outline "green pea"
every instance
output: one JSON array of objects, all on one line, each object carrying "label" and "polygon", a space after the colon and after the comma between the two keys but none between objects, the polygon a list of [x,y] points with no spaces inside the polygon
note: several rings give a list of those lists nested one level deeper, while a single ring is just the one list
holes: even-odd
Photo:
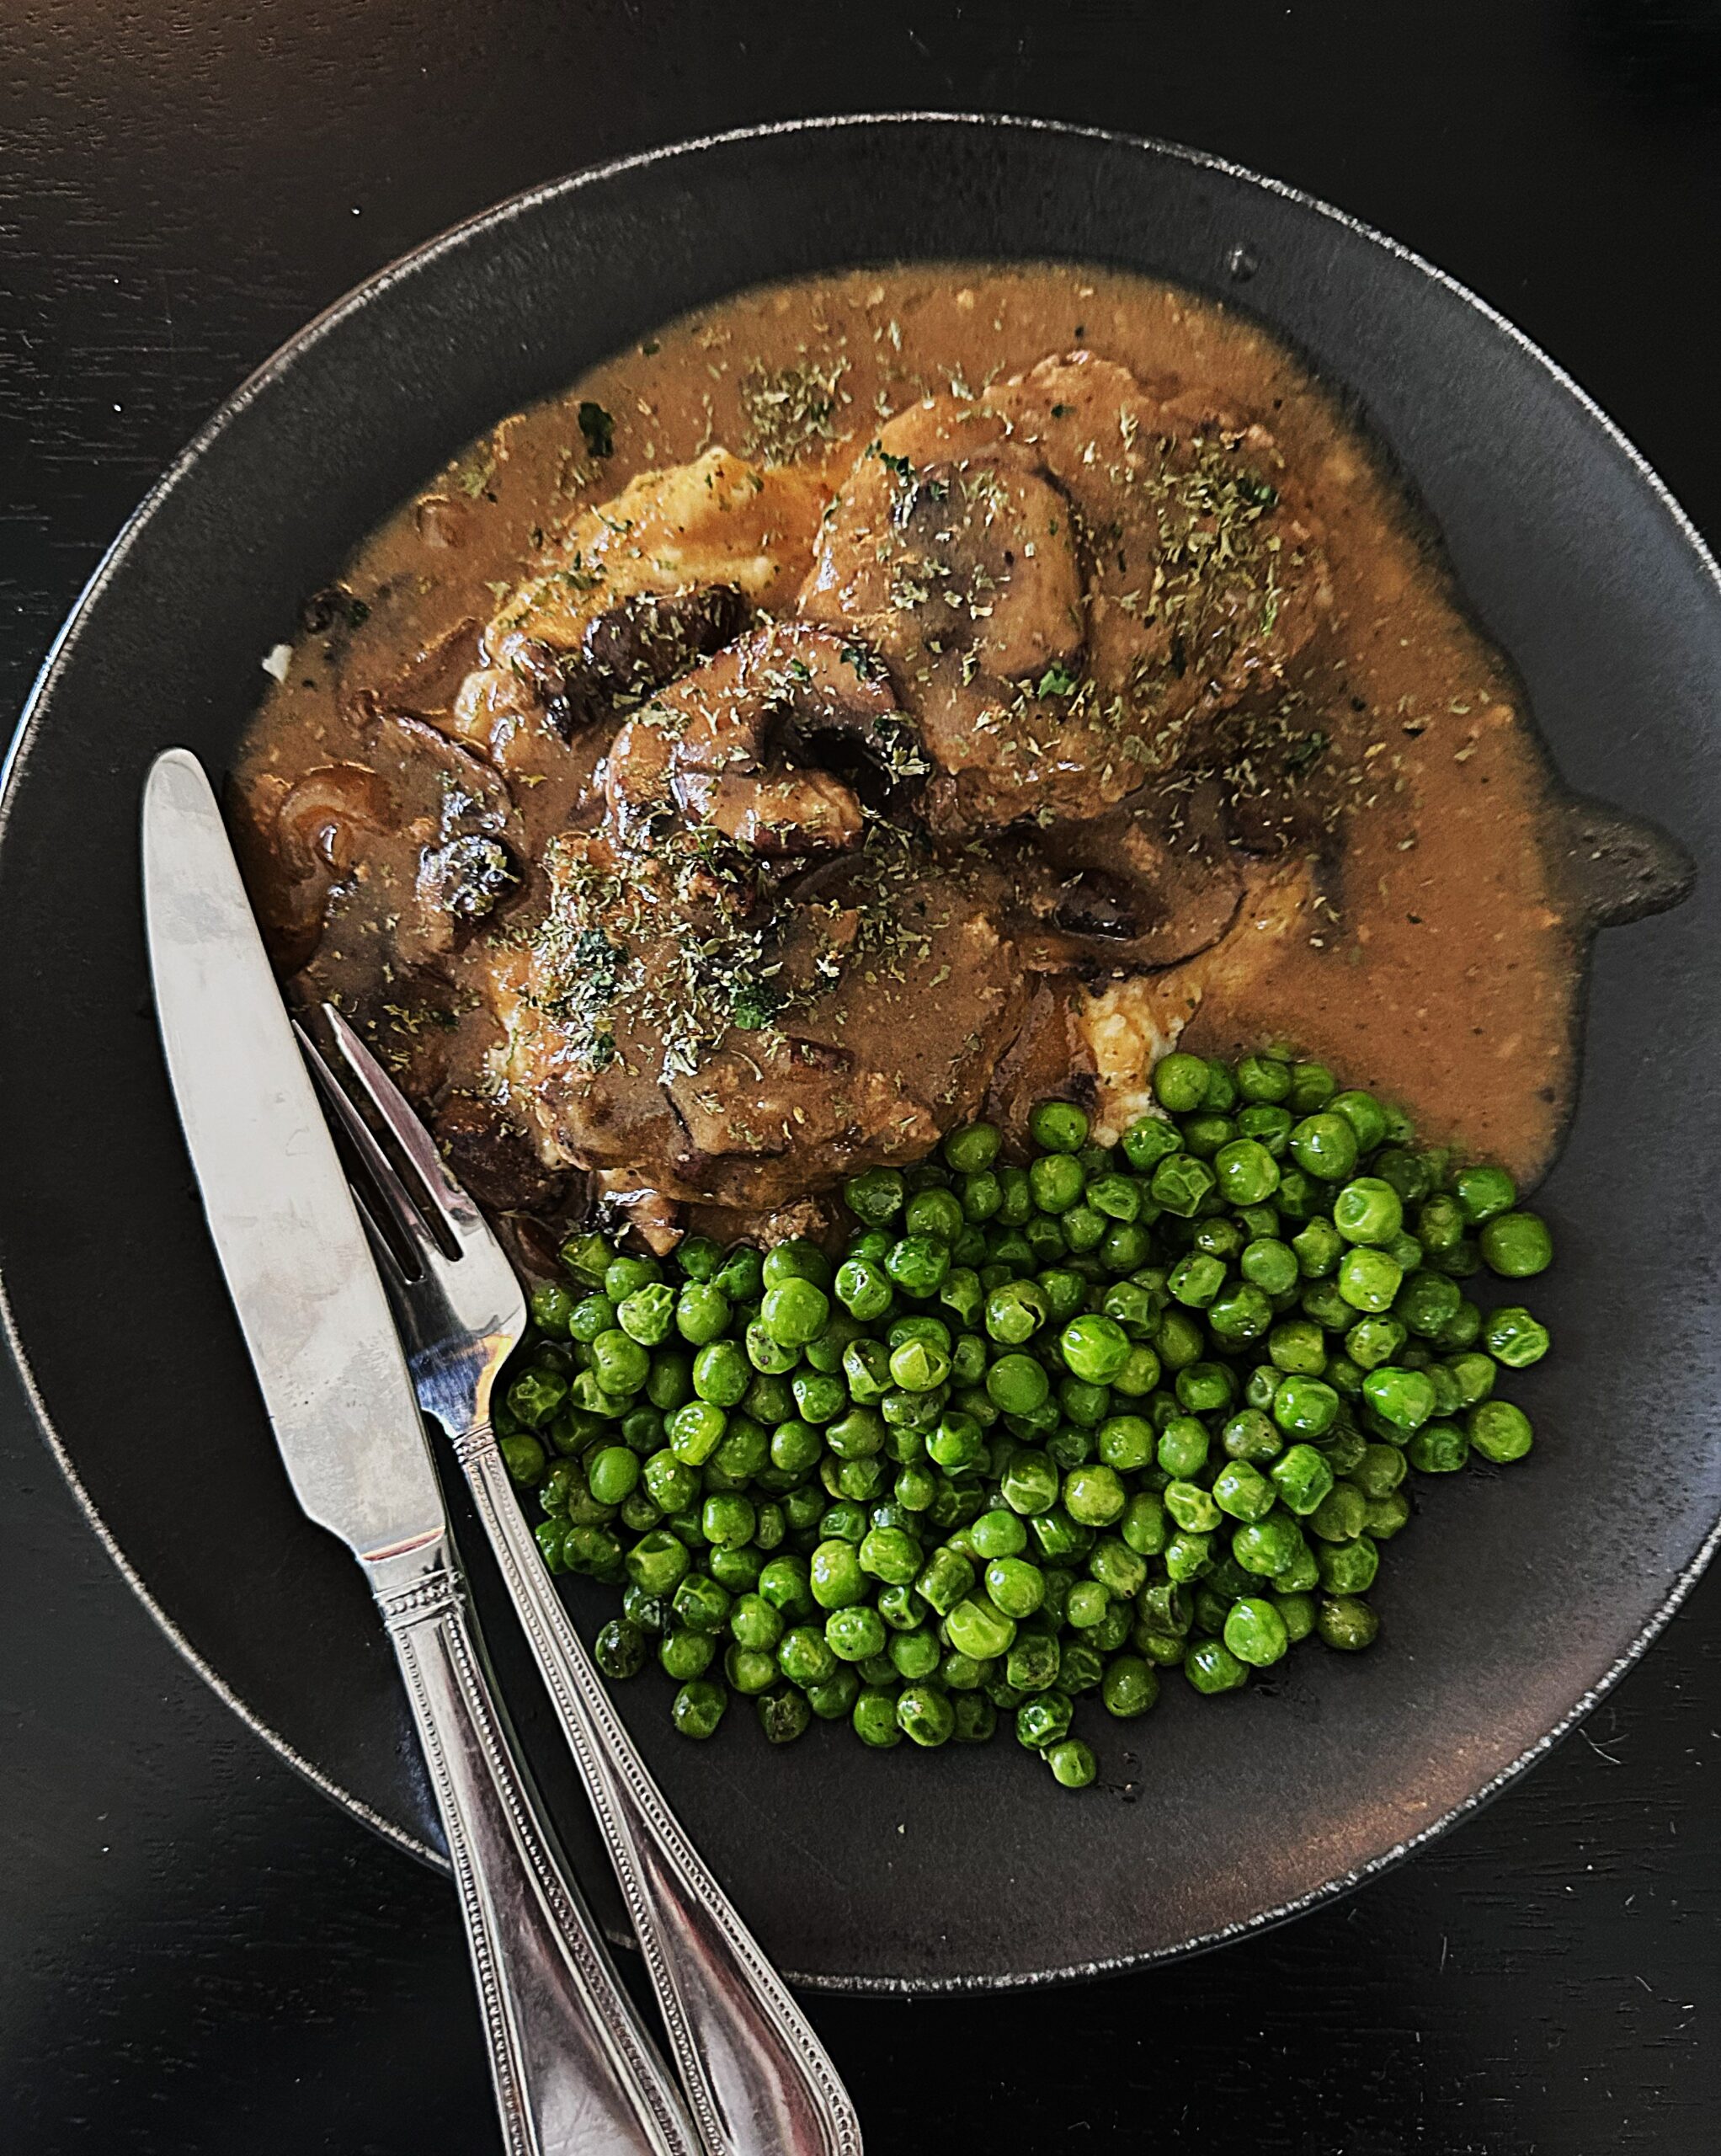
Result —
[{"label": "green pea", "polygon": [[717,1640],[711,1632],[672,1623],[665,1630],[658,1648],[659,1664],[672,1679],[679,1683],[702,1676],[717,1654]]},{"label": "green pea", "polygon": [[1343,1116],[1354,1130],[1358,1154],[1368,1154],[1381,1144],[1387,1134],[1387,1115],[1374,1096],[1362,1090],[1351,1089],[1335,1093],[1326,1104],[1329,1112]]},{"label": "green pea", "polygon": [[1228,1463],[1216,1477],[1212,1488],[1212,1501],[1219,1510],[1240,1521],[1254,1521],[1266,1516],[1276,1502],[1276,1486],[1248,1461],[1234,1460]]},{"label": "green pea", "polygon": [[791,1683],[806,1688],[829,1682],[838,1667],[838,1657],[823,1629],[803,1623],[791,1627],[782,1634],[775,1651],[777,1667]]},{"label": "green pea", "polygon": [[900,1527],[873,1527],[860,1542],[858,1555],[862,1571],[892,1585],[906,1585],[913,1582],[923,1569],[924,1557],[920,1544],[914,1535]]},{"label": "green pea", "polygon": [[1000,1163],[995,1169],[1000,1188],[1000,1201],[994,1221],[1003,1229],[1021,1226],[1032,1214],[1033,1199],[1026,1171],[1008,1163]]},{"label": "green pea", "polygon": [[959,1743],[983,1743],[990,1741],[996,1727],[996,1710],[989,1700],[973,1690],[958,1691],[951,1702],[953,1718],[951,1741]]},{"label": "green pea", "polygon": [[530,1487],[543,1481],[548,1468],[548,1457],[541,1441],[527,1432],[499,1439],[498,1449],[511,1480],[519,1487]]},{"label": "green pea", "polygon": [[1452,1178],[1452,1191],[1467,1224],[1477,1227],[1510,1210],[1516,1203],[1517,1191],[1512,1177],[1505,1171],[1495,1166],[1476,1166],[1460,1169]]},{"label": "green pea", "polygon": [[1345,1183],[1333,1198],[1332,1223],[1341,1235],[1351,1243],[1376,1246],[1388,1244],[1400,1233],[1403,1222],[1403,1204],[1395,1188],[1383,1178],[1365,1175]]},{"label": "green pea", "polygon": [[1462,1299],[1452,1316],[1434,1337],[1432,1344],[1445,1354],[1454,1354],[1473,1347],[1480,1337],[1482,1327],[1482,1315],[1478,1305],[1468,1299]]},{"label": "green pea", "polygon": [[1184,1257],[1171,1271],[1166,1282],[1169,1292],[1188,1309],[1205,1309],[1212,1301],[1225,1281],[1227,1267],[1219,1257],[1196,1251]]},{"label": "green pea", "polygon": [[1291,1447],[1269,1469],[1269,1477],[1280,1499],[1291,1511],[1303,1517],[1314,1513],[1333,1486],[1335,1476],[1324,1457],[1311,1445],[1300,1443]]},{"label": "green pea", "polygon": [[614,1253],[610,1246],[600,1234],[592,1231],[573,1235],[562,1244],[558,1255],[563,1266],[584,1279],[600,1286]]},{"label": "green pea", "polygon": [[1122,1414],[1107,1417],[1098,1428],[1096,1446],[1099,1460],[1108,1468],[1125,1474],[1154,1464],[1156,1449],[1155,1434],[1150,1423],[1140,1415]]},{"label": "green pea", "polygon": [[1175,1396],[1181,1406],[1191,1413],[1228,1412],[1235,1396],[1236,1381],[1230,1367],[1223,1364],[1202,1360],[1191,1364],[1176,1374],[1175,1383]]},{"label": "green pea", "polygon": [[1491,1313],[1487,1321],[1485,1337],[1489,1351],[1502,1364],[1512,1369],[1531,1366],[1543,1358],[1551,1344],[1547,1330],[1523,1306],[1502,1306]]},{"label": "green pea", "polygon": [[1277,1187],[1280,1179],[1279,1166],[1268,1149],[1252,1138],[1240,1137],[1221,1146],[1212,1160],[1220,1193],[1232,1205],[1252,1205],[1265,1200]]},{"label": "green pea", "polygon": [[1382,1498],[1396,1490],[1407,1473],[1406,1454],[1401,1447],[1394,1444],[1377,1443],[1367,1445],[1360,1459],[1349,1469],[1349,1476],[1371,1501]]},{"label": "green pea", "polygon": [[603,1673],[613,1680],[625,1680],[637,1673],[645,1659],[646,1641],[642,1630],[624,1619],[610,1621],[599,1631],[594,1644],[594,1657]]},{"label": "green pea", "polygon": [[994,1605],[1007,1616],[1018,1620],[1034,1615],[1044,1601],[1044,1577],[1040,1567],[1017,1556],[996,1558],[988,1564],[983,1577],[987,1592]]},{"label": "green pea", "polygon": [[938,1638],[924,1626],[904,1629],[893,1634],[888,1641],[887,1652],[888,1661],[898,1676],[913,1684],[930,1677],[937,1671],[942,1656]]},{"label": "green pea", "polygon": [[856,1664],[885,1651],[887,1630],[877,1610],[862,1604],[854,1604],[834,1609],[825,1621],[825,1639],[833,1653],[841,1661]]},{"label": "green pea", "polygon": [[618,1305],[640,1288],[661,1280],[663,1269],[654,1257],[625,1255],[615,1257],[605,1268],[603,1281],[604,1291],[612,1303]]},{"label": "green pea", "polygon": [[1297,1257],[1299,1272],[1304,1278],[1323,1278],[1333,1273],[1345,1253],[1347,1245],[1329,1221],[1319,1216],[1309,1219],[1292,1240],[1291,1246]]},{"label": "green pea", "polygon": [[1512,1403],[1492,1398],[1470,1409],[1465,1427],[1471,1448],[1494,1464],[1506,1464],[1521,1459],[1531,1450],[1533,1441],[1532,1427],[1527,1416]]},{"label": "green pea", "polygon": [[1157,1465],[1170,1476],[1186,1480],[1199,1473],[1207,1463],[1210,1440],[1207,1427],[1193,1416],[1178,1415],[1172,1417],[1160,1432],[1156,1449]]},{"label": "green pea", "polygon": [[738,1405],[753,1381],[754,1372],[740,1347],[732,1340],[718,1340],[701,1348],[694,1357],[692,1369],[694,1390],[700,1401],[723,1410]]},{"label": "green pea", "polygon": [[706,1497],[701,1513],[701,1525],[708,1543],[718,1548],[733,1550],[745,1546],[751,1540],[757,1518],[754,1507],[750,1499],[737,1493],[720,1493]]},{"label": "green pea", "polygon": [[1372,1539],[1365,1533],[1344,1544],[1324,1544],[1315,1551],[1321,1587],[1329,1594],[1343,1596],[1361,1595],[1373,1582],[1378,1569],[1378,1551]]},{"label": "green pea", "polygon": [[654,1357],[645,1389],[647,1401],[666,1415],[687,1401],[692,1396],[690,1358],[676,1350],[660,1348]]},{"label": "green pea", "polygon": [[1545,1222],[1537,1214],[1525,1211],[1507,1211],[1486,1219],[1478,1237],[1481,1256],[1493,1272],[1508,1278],[1528,1278],[1543,1272],[1553,1259],[1552,1239]]},{"label": "green pea", "polygon": [[1319,1379],[1289,1374],[1279,1385],[1274,1395],[1271,1412],[1277,1427],[1293,1438],[1319,1438],[1331,1428],[1339,1414],[1340,1397],[1332,1387]]},{"label": "green pea", "polygon": [[1344,1335],[1346,1354],[1366,1373],[1389,1362],[1402,1350],[1408,1337],[1405,1326],[1395,1316],[1370,1315],[1359,1319]]},{"label": "green pea", "polygon": [[1292,1070],[1292,1084],[1287,1103],[1298,1114],[1308,1115],[1328,1105],[1338,1089],[1332,1071],[1320,1062],[1310,1060],[1293,1064]]},{"label": "green pea", "polygon": [[828,1679],[805,1686],[803,1695],[813,1715],[823,1721],[837,1721],[847,1718],[851,1713],[861,1688],[860,1675],[852,1666],[839,1663]]},{"label": "green pea", "polygon": [[1344,1116],[1331,1112],[1318,1112],[1306,1117],[1292,1129],[1287,1147],[1296,1164],[1309,1176],[1327,1182],[1340,1182],[1351,1175],[1360,1154],[1354,1127]]},{"label": "green pea", "polygon": [[777,1683],[778,1673],[773,1655],[764,1651],[733,1645],[724,1654],[724,1673],[731,1687],[743,1696],[759,1696],[771,1689]]},{"label": "green pea", "polygon": [[675,1265],[688,1280],[707,1281],[714,1278],[724,1259],[721,1246],[708,1236],[693,1235],[685,1236],[674,1252]]},{"label": "green pea", "polygon": [[1222,1448],[1228,1458],[1257,1463],[1273,1460],[1284,1451],[1284,1439],[1267,1413],[1255,1406],[1247,1406],[1226,1421],[1221,1433]]},{"label": "green pea", "polygon": [[1212,1695],[1243,1687],[1248,1681],[1248,1668],[1221,1639],[1207,1638],[1193,1642],[1186,1650],[1184,1659],[1184,1673],[1191,1687],[1200,1694]]},{"label": "green pea", "polygon": [[1133,1273],[1147,1263],[1152,1253],[1152,1241],[1148,1225],[1143,1221],[1116,1223],[1105,1233],[1096,1254],[1101,1271],[1115,1274]]},{"label": "green pea", "polygon": [[[1251,1139],[1263,1146],[1276,1164],[1281,1162],[1288,1147],[1289,1135],[1295,1120],[1285,1108],[1276,1104],[1252,1103],[1242,1108],[1234,1119],[1239,1137]],[[1284,1170],[1281,1169],[1280,1180],[1282,1183]]]},{"label": "green pea", "polygon": [[1068,1623],[1079,1630],[1086,1630],[1102,1623],[1110,1609],[1112,1598],[1103,1582],[1095,1580],[1080,1580],[1072,1583],[1066,1599],[1065,1616]]},{"label": "green pea", "polygon": [[738,1645],[752,1649],[775,1650],[784,1635],[786,1625],[782,1614],[773,1604],[756,1591],[742,1593],[732,1607],[729,1620],[731,1636]]},{"label": "green pea", "polygon": [[1145,1114],[1133,1120],[1122,1134],[1120,1145],[1131,1167],[1140,1174],[1150,1173],[1161,1160],[1181,1150],[1181,1139],[1177,1125],[1162,1115]]},{"label": "green pea", "polygon": [[1297,1522],[1286,1513],[1274,1511],[1260,1521],[1239,1525],[1232,1534],[1229,1554],[1245,1572],[1276,1579],[1287,1572],[1304,1552],[1307,1545]]},{"label": "green pea", "polygon": [[722,1685],[701,1677],[692,1679],[680,1686],[671,1705],[671,1719],[679,1734],[701,1741],[715,1734],[727,1707],[728,1694]]},{"label": "green pea", "polygon": [[950,1646],[979,1661],[1007,1654],[1015,1637],[1015,1622],[988,1600],[969,1595],[954,1605],[944,1618]]},{"label": "green pea", "polygon": [[1326,1346],[1320,1325],[1308,1318],[1287,1318],[1273,1326],[1267,1339],[1268,1353],[1274,1368],[1289,1375],[1319,1377],[1324,1374],[1328,1358]]},{"label": "green pea", "polygon": [[1010,1652],[1005,1666],[1006,1681],[1016,1690],[1025,1693],[1048,1690],[1055,1685],[1060,1658],[1058,1642],[1048,1631],[1030,1630],[1020,1633]]},{"label": "green pea", "polygon": [[[761,1306],[760,1321],[770,1338],[781,1347],[802,1348],[823,1333],[830,1319],[830,1301],[823,1289],[807,1278],[791,1274],[767,1289]],[[775,1258],[779,1253],[774,1249],[770,1257]],[[695,1385],[699,1382],[695,1366]]]},{"label": "green pea", "polygon": [[1046,1153],[1036,1158],[1026,1171],[1033,1201],[1043,1214],[1058,1214],[1074,1206],[1084,1192],[1085,1179],[1079,1162],[1065,1153]]},{"label": "green pea", "polygon": [[930,1607],[941,1617],[947,1617],[960,1602],[971,1594],[976,1581],[976,1568],[967,1558],[946,1546],[935,1551],[915,1582],[917,1590]]},{"label": "green pea", "polygon": [[667,1449],[649,1455],[642,1469],[642,1483],[652,1501],[667,1513],[684,1511],[693,1501],[700,1488],[698,1470],[679,1459],[673,1451]]},{"label": "green pea", "polygon": [[906,1188],[899,1171],[876,1166],[847,1181],[843,1187],[843,1198],[850,1212],[867,1226],[881,1227],[893,1219],[905,1203]]},{"label": "green pea", "polygon": [[1121,1517],[1127,1502],[1125,1490],[1117,1473],[1110,1465],[1096,1464],[1076,1467],[1065,1477],[1062,1491],[1063,1507],[1073,1519],[1083,1525],[1097,1527],[1111,1524]]},{"label": "green pea", "polygon": [[672,1609],[682,1625],[701,1631],[718,1632],[726,1627],[733,1597],[717,1580],[705,1574],[690,1571],[681,1581],[672,1597]]},{"label": "green pea", "polygon": [[1059,1334],[1059,1353],[1065,1365],[1075,1378],[1095,1385],[1110,1385],[1130,1358],[1132,1342],[1117,1319],[1098,1313],[1071,1317]]},{"label": "green pea", "polygon": [[776,1745],[798,1739],[809,1725],[812,1714],[811,1704],[801,1692],[788,1686],[776,1685],[755,1697],[755,1706],[759,1723],[767,1742]]},{"label": "green pea", "polygon": [[631,1492],[641,1477],[641,1462],[636,1453],[623,1445],[601,1448],[589,1457],[585,1464],[589,1486],[593,1497],[599,1504],[620,1506]]},{"label": "green pea", "polygon": [[898,1726],[916,1744],[929,1749],[945,1743],[951,1736],[955,1725],[955,1711],[944,1691],[924,1682],[905,1684],[894,1703]]},{"label": "green pea", "polygon": [[1087,1141],[1090,1123],[1087,1113],[1073,1103],[1056,1099],[1040,1102],[1031,1109],[1029,1118],[1029,1133],[1035,1143],[1051,1153],[1070,1155],[1077,1153]]},{"label": "green pea", "polygon": [[1202,1107],[1206,1099],[1212,1074],[1204,1058],[1175,1051],[1162,1057],[1154,1068],[1151,1082],[1154,1097],[1163,1108],[1171,1114],[1191,1114]]},{"label": "green pea", "polygon": [[855,1701],[851,1718],[852,1726],[860,1741],[872,1748],[888,1748],[901,1742],[903,1732],[897,1719],[898,1698],[894,1690],[880,1686],[863,1685]]},{"label": "green pea", "polygon": [[1000,1508],[983,1513],[975,1518],[967,1530],[967,1540],[976,1556],[983,1561],[1015,1556],[1026,1546],[1027,1531],[1015,1512]]},{"label": "green pea", "polygon": [[1375,1314],[1390,1310],[1403,1280],[1402,1267],[1385,1251],[1365,1245],[1353,1247],[1340,1262],[1337,1275],[1338,1294],[1352,1308]]},{"label": "green pea", "polygon": [[1154,1349],[1139,1342],[1132,1345],[1127,1360],[1112,1379],[1111,1389],[1116,1394],[1134,1400],[1151,1393],[1159,1382],[1162,1373],[1161,1359]]},{"label": "green pea", "polygon": [[1059,1785],[1074,1790],[1087,1786],[1095,1780],[1098,1765],[1091,1748],[1079,1738],[1068,1737],[1047,1748],[1042,1754]]},{"label": "green pea", "polygon": [[1061,1691],[1052,1688],[1027,1700],[1016,1710],[1015,1732],[1018,1742],[1030,1750],[1042,1750],[1066,1738],[1073,1714],[1073,1701]]},{"label": "green pea", "polygon": [[674,1534],[662,1529],[647,1534],[636,1544],[625,1560],[627,1578],[648,1593],[664,1598],[672,1595],[690,1570],[692,1557],[685,1545]]},{"label": "green pea", "polygon": [[885,1268],[892,1281],[905,1293],[921,1299],[935,1294],[951,1267],[951,1253],[948,1245],[936,1238],[923,1235],[905,1235],[892,1246],[885,1258]]},{"label": "green pea", "polygon": [[988,1169],[996,1159],[1002,1143],[1001,1132],[989,1123],[978,1122],[959,1128],[946,1134],[940,1147],[948,1166],[959,1173],[972,1173]]},{"label": "green pea", "polygon": [[1101,1536],[1088,1558],[1088,1572],[1091,1579],[1106,1588],[1117,1604],[1130,1604],[1145,1583],[1148,1570],[1146,1559],[1119,1535]]},{"label": "green pea", "polygon": [[1297,1286],[1299,1277],[1298,1262],[1292,1246],[1276,1237],[1260,1236],[1246,1244],[1239,1259],[1239,1268],[1244,1279],[1267,1296],[1284,1295]]},{"label": "green pea", "polygon": [[554,1370],[532,1369],[514,1381],[509,1390],[506,1404],[510,1413],[530,1429],[541,1428],[556,1413],[568,1394],[567,1378]]},{"label": "green pea", "polygon": [[1223,1637],[1225,1646],[1237,1660],[1253,1668],[1267,1667],[1282,1658],[1292,1642],[1282,1615],[1272,1600],[1249,1595],[1233,1603],[1223,1620]]},{"label": "green pea", "polygon": [[1008,1346],[1023,1345],[1045,1324],[1050,1315],[1050,1303],[1039,1283],[1032,1280],[1015,1280],[996,1286],[988,1295],[984,1305],[984,1329],[994,1340]]},{"label": "green pea", "polygon": [[1222,1514],[1212,1494],[1196,1483],[1175,1480],[1170,1482],[1162,1494],[1164,1504],[1179,1528],[1188,1533],[1209,1534],[1221,1524]]},{"label": "green pea", "polygon": [[854,1545],[845,1540],[829,1539],[820,1542],[813,1552],[809,1564],[809,1582],[813,1598],[824,1610],[834,1609],[862,1601],[867,1593],[866,1580]]},{"label": "green pea", "polygon": [[1329,1647],[1345,1652],[1360,1652],[1372,1644],[1378,1634],[1378,1618],[1365,1602],[1349,1595],[1324,1596],[1318,1606],[1316,1628],[1321,1641]]},{"label": "green pea", "polygon": [[1348,1481],[1338,1481],[1309,1518],[1310,1531],[1324,1542],[1339,1543],[1351,1540],[1362,1533],[1366,1525],[1367,1500],[1361,1490]]},{"label": "green pea", "polygon": [[1050,1380],[1042,1365],[1025,1353],[1008,1353],[995,1360],[986,1374],[986,1393],[998,1407],[1005,1413],[1030,1413],[1042,1406],[1050,1396]]},{"label": "green pea", "polygon": [[1459,1426],[1451,1422],[1434,1422],[1425,1425],[1409,1437],[1404,1450],[1410,1465],[1420,1471],[1429,1473],[1457,1472],[1467,1465],[1470,1449],[1468,1438]]},{"label": "green pea", "polygon": [[1142,1186],[1129,1176],[1118,1172],[1111,1172],[1091,1178],[1087,1186],[1084,1203],[1110,1219],[1133,1222],[1140,1214],[1143,1198]]},{"label": "green pea", "polygon": [[1284,1059],[1270,1054],[1253,1054],[1243,1057],[1235,1066],[1234,1077],[1238,1092],[1245,1101],[1277,1103],[1284,1102],[1291,1093],[1292,1080],[1291,1067]]},{"label": "green pea", "polygon": [[724,1409],[708,1399],[698,1398],[674,1411],[666,1420],[665,1429],[670,1449],[677,1460],[690,1466],[702,1466],[717,1448],[727,1427],[727,1417]]},{"label": "green pea", "polygon": [[1192,1218],[1205,1198],[1216,1187],[1217,1178],[1211,1166],[1185,1151],[1176,1151],[1161,1159],[1153,1171],[1149,1187],[1152,1201],[1164,1211],[1181,1218]]},{"label": "green pea", "polygon": [[882,1316],[889,1310],[895,1296],[892,1284],[882,1265],[867,1258],[850,1257],[839,1267],[834,1279],[834,1292],[839,1302],[858,1320],[866,1322]]},{"label": "green pea", "polygon": [[1393,1428],[1408,1433],[1419,1428],[1433,1416],[1436,1406],[1435,1388],[1425,1372],[1388,1364],[1367,1373],[1363,1380],[1363,1397]]}]

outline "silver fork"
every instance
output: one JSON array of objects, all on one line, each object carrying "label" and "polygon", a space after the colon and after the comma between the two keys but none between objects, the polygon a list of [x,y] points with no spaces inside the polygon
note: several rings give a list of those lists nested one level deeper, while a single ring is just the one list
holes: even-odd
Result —
[{"label": "silver fork", "polygon": [[[519,1280],[483,1218],[393,1082],[336,1009],[323,1010],[347,1072],[408,1161],[436,1219],[431,1224],[344,1086],[301,1029],[312,1070],[418,1269],[408,1276],[355,1190],[400,1321],[419,1403],[449,1433],[603,1832],[658,2003],[698,2132],[711,2156],[861,2156],[862,2139],[852,2102],[812,2028],[674,1818],[615,1711],[602,1679],[567,1615],[519,1506],[488,1417],[494,1380],[525,1330],[527,1310]],[[445,1255],[437,1227],[459,1253]]]}]

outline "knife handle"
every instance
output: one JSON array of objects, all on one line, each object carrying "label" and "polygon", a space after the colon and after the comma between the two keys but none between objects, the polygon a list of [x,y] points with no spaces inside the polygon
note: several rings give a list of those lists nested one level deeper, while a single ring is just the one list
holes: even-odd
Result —
[{"label": "knife handle", "polygon": [[813,2029],[676,1820],[633,1744],[543,1565],[488,1422],[465,1433],[455,1448],[610,1850],[706,2156],[862,2156],[861,2129],[851,2100]]},{"label": "knife handle", "polygon": [[372,1586],[395,1648],[440,1812],[480,1999],[491,2069],[508,2156],[696,2156],[696,2148],[678,2099],[546,1826],[497,1695],[451,1546],[445,1539],[367,1564]]}]

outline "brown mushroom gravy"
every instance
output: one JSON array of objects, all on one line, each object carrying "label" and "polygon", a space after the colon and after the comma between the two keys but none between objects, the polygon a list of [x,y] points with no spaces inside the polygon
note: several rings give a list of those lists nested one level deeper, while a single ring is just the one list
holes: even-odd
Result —
[{"label": "brown mushroom gravy", "polygon": [[481,439],[362,545],[339,584],[311,600],[237,772],[233,819],[268,937],[296,1001],[333,999],[365,1029],[488,1206],[557,1223],[601,1194],[663,1245],[682,1208],[718,1232],[807,1223],[794,1209],[869,1163],[911,1159],[983,1107],[1016,1129],[1033,1097],[1073,1090],[1109,1138],[1143,1105],[1146,1070],[1171,1041],[1215,1053],[1282,1042],[1406,1106],[1422,1129],[1532,1177],[1549,1157],[1570,1089],[1575,970],[1587,919],[1569,882],[1551,776],[1509,665],[1479,636],[1377,456],[1303,366],[1247,318],[1159,283],[1073,267],[956,264],[822,277],[748,293],[676,323]]}]

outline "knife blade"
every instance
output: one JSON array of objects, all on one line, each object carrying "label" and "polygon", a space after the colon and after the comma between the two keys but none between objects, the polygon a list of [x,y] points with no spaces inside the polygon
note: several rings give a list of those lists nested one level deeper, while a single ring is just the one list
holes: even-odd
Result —
[{"label": "knife blade", "polygon": [[210,785],[195,756],[176,748],[157,756],[145,787],[142,843],[147,943],[172,1088],[216,1248],[287,1471],[302,1509],[369,1561],[419,1546],[446,1531],[445,1510],[396,1329],[365,1235],[286,1015]]}]

